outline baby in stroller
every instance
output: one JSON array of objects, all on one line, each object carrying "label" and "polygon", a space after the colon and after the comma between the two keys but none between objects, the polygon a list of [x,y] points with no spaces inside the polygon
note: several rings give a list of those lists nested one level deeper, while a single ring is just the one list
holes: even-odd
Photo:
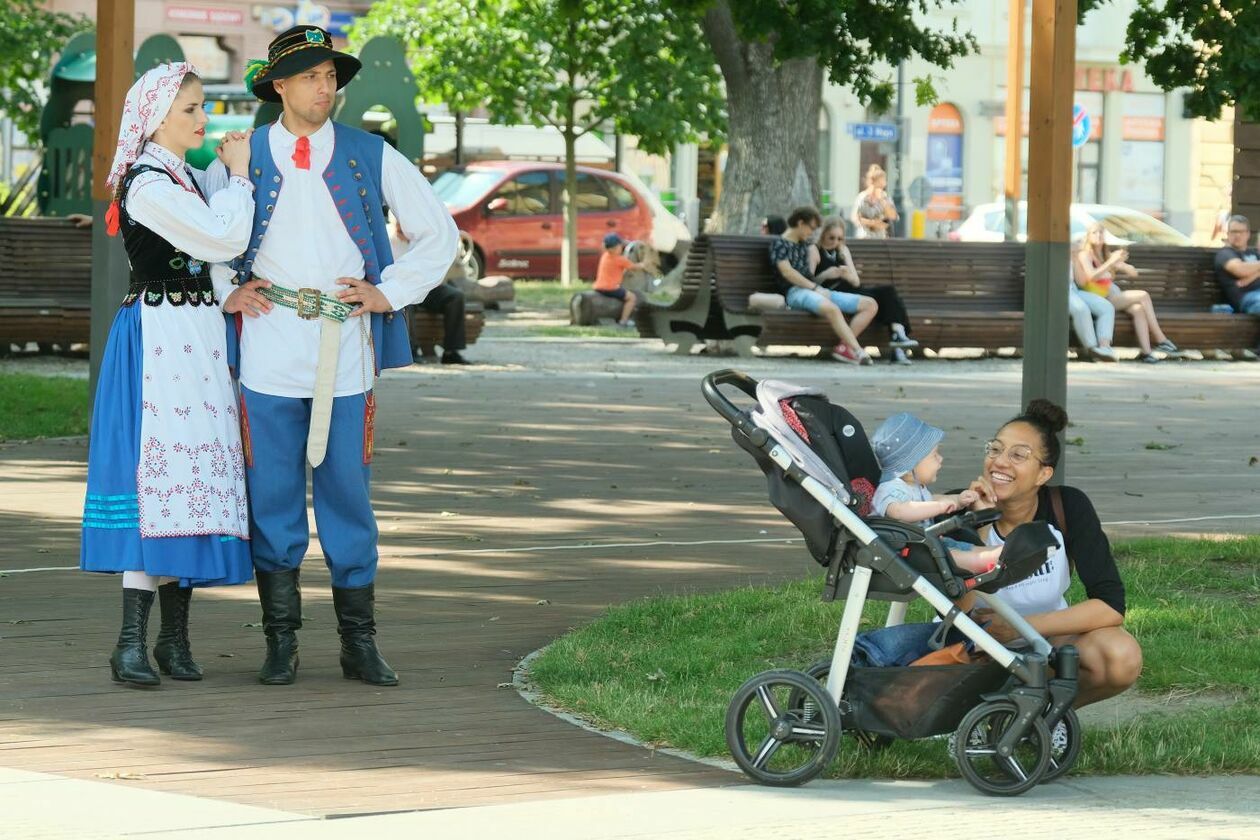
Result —
[{"label": "baby in stroller", "polygon": [[[1015,796],[1068,771],[1080,750],[1080,726],[1071,707],[1077,691],[1078,655],[1070,644],[1056,649],[994,592],[1036,572],[1057,542],[1044,522],[1029,522],[1011,531],[994,567],[980,572],[960,567],[941,535],[997,520],[996,512],[958,512],[928,527],[872,514],[871,506],[882,471],[857,417],[816,390],[767,380],[759,383],[740,371],[726,370],[707,375],[701,388],[708,403],[731,425],[734,442],[752,455],[766,475],[771,502],[799,529],[812,556],[827,569],[823,599],[845,598],[833,655],[804,671],[777,669],[752,676],[736,692],[726,712],[726,739],[734,760],[747,775],[766,785],[798,785],[820,774],[838,753],[842,734],[853,735],[859,745],[952,734],[949,750],[964,777],[981,792]],[[961,665],[872,666],[853,656],[867,598],[893,602],[887,625],[902,624],[906,603],[922,597],[951,629],[976,647],[978,660]],[[956,605],[969,592],[1019,633],[1024,646],[1003,646]],[[734,386],[755,402],[741,411],[720,389]]]},{"label": "baby in stroller", "polygon": [[[889,417],[874,433],[871,442],[881,469],[881,480],[871,504],[876,515],[918,524],[925,529],[931,527],[933,519],[970,507],[978,501],[978,494],[970,490],[951,495],[933,495],[928,488],[936,479],[942,462],[938,447],[944,437],[944,431],[925,423],[913,414],[902,412]],[[943,535],[940,540],[950,551],[954,564],[962,569],[976,573],[991,571],[996,565],[1002,550],[984,549]]]}]

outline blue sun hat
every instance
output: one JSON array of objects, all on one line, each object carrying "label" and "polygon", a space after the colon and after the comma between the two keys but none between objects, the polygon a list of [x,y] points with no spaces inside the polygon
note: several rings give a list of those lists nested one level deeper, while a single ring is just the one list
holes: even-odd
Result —
[{"label": "blue sun hat", "polygon": [[892,480],[912,471],[917,464],[931,453],[934,448],[943,440],[944,431],[928,424],[910,413],[902,412],[889,417],[875,432],[871,439],[872,446],[881,470],[881,482]]}]

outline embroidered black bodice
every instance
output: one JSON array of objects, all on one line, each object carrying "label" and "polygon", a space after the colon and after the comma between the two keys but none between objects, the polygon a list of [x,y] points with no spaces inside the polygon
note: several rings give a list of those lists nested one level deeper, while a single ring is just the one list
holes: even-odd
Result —
[{"label": "embroidered black bodice", "polygon": [[209,265],[186,254],[159,235],[132,218],[126,210],[126,195],[136,177],[145,172],[157,172],[179,183],[171,173],[162,168],[141,164],[132,167],[124,178],[119,217],[122,234],[131,269],[129,290],[121,305],[129,306],[142,297],[146,305],[159,306],[164,300],[172,305],[217,305],[209,273]]}]

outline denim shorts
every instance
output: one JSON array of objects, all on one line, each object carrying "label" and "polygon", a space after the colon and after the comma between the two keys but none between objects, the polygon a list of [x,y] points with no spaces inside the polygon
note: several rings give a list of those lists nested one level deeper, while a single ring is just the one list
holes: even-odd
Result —
[{"label": "denim shorts", "polygon": [[788,308],[806,311],[818,315],[825,295],[842,313],[851,314],[857,313],[862,296],[855,294],[830,290],[821,287],[818,291],[808,290],[798,286],[792,286],[785,295]]}]

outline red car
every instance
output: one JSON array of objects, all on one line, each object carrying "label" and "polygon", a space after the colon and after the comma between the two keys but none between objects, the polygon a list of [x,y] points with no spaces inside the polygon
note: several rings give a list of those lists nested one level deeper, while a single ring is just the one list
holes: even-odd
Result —
[{"label": "red car", "polygon": [[[561,198],[565,172],[563,164],[516,161],[486,161],[446,170],[434,181],[433,188],[451,212],[458,227],[473,239],[476,276],[499,274],[515,277],[555,278],[559,275],[563,234]],[[616,231],[625,241],[644,240],[664,254],[673,253],[679,240],[691,240],[687,228],[652,197],[644,194],[622,175],[599,169],[577,167],[577,183],[579,276],[593,279],[605,234]]]}]

